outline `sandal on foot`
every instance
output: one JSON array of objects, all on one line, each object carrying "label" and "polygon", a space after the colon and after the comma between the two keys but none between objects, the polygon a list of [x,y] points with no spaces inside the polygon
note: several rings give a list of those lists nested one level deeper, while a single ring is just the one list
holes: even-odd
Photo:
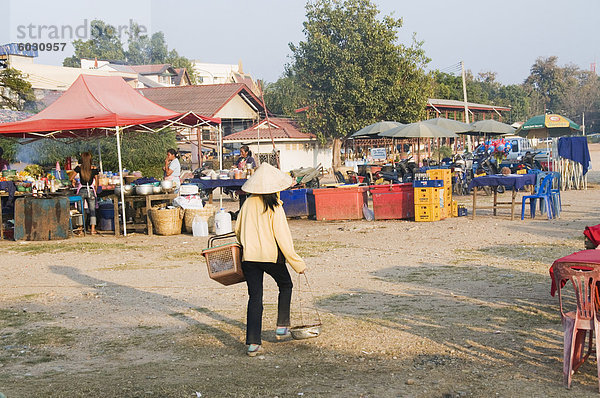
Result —
[{"label": "sandal on foot", "polygon": [[288,327],[277,327],[275,334],[276,334],[276,338],[277,340],[281,340],[287,338],[289,335],[290,337],[290,331]]},{"label": "sandal on foot", "polygon": [[247,351],[247,355],[251,357],[253,357],[262,352],[263,350],[261,345],[254,344],[250,344],[248,347]]}]

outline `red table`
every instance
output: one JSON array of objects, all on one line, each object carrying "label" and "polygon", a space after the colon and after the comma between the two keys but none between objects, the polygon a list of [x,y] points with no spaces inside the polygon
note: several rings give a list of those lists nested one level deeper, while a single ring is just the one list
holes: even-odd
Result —
[{"label": "red table", "polygon": [[554,296],[557,290],[557,287],[555,282],[553,268],[556,263],[569,263],[573,264],[572,268],[582,270],[591,270],[600,265],[600,250],[592,249],[590,250],[585,250],[574,253],[556,260],[550,268],[549,271],[552,280],[551,291],[551,295]]}]

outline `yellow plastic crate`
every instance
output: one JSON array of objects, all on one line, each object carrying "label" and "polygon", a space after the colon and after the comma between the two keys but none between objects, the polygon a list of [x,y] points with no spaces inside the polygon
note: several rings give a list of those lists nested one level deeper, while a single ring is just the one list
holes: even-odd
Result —
[{"label": "yellow plastic crate", "polygon": [[458,217],[458,204],[456,200],[452,200],[451,205],[451,209],[452,217]]},{"label": "yellow plastic crate", "polygon": [[436,221],[440,220],[441,215],[439,205],[430,204],[428,205],[415,205],[415,221],[420,222],[427,222]]},{"label": "yellow plastic crate", "polygon": [[414,188],[414,201],[415,205],[420,204],[425,204],[423,205],[432,204],[439,204],[440,196],[440,188],[434,187],[428,187],[424,188]]},{"label": "yellow plastic crate", "polygon": [[445,180],[450,180],[451,182],[451,170],[449,169],[430,169],[426,171],[429,177],[429,179],[442,180],[447,181]]}]

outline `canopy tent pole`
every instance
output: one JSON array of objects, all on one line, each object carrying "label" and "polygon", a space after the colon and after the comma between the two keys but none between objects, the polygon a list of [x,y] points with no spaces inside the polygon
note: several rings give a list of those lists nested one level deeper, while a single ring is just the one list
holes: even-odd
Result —
[{"label": "canopy tent pole", "polygon": [[[120,127],[116,126],[117,153],[118,154],[119,176],[120,184],[121,188],[125,187],[124,186],[123,175],[122,159],[121,155],[120,134]],[[122,218],[123,230],[124,236],[127,236],[126,225],[126,218],[125,211],[126,205],[124,199],[124,190],[125,189],[121,189],[120,192],[122,207]]]},{"label": "canopy tent pole", "polygon": [[99,161],[100,171],[103,175],[103,166],[101,152],[100,142],[98,139],[97,144],[98,153]]},{"label": "canopy tent pole", "polygon": [[[219,174],[223,168],[223,150],[222,146],[223,144],[222,137],[222,126],[223,125],[219,124]],[[222,208],[223,206],[222,202],[223,192],[223,187],[220,187],[220,196],[219,200],[220,206],[218,207]]]}]

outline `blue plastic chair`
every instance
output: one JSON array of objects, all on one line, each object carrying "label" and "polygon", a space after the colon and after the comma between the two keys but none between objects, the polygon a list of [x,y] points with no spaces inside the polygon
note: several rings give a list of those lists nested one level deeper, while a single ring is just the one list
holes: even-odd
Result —
[{"label": "blue plastic chair", "polygon": [[554,208],[553,209],[555,218],[560,216],[560,212],[562,211],[562,205],[560,189],[561,189],[561,174],[558,172],[552,172],[553,178],[554,176],[553,182],[556,181],[557,188],[551,188],[551,192],[553,203]]},{"label": "blue plastic chair", "polygon": [[529,199],[530,201],[530,212],[531,218],[535,218],[536,205],[538,198],[540,201],[540,211],[543,212],[542,203],[544,203],[548,215],[548,219],[553,219],[553,214],[552,195],[551,191],[553,176],[552,174],[547,174],[544,178],[539,186],[533,195],[527,195],[522,198],[521,220],[523,220],[524,216],[526,200]]},{"label": "blue plastic chair", "polygon": [[[85,233],[85,224],[86,226],[85,219],[85,215],[84,202],[82,197],[78,195],[73,195],[75,196],[69,196],[69,198],[70,204],[74,204],[79,207],[79,210],[82,215],[83,229]],[[73,229],[71,219],[70,217],[71,229]]]}]

